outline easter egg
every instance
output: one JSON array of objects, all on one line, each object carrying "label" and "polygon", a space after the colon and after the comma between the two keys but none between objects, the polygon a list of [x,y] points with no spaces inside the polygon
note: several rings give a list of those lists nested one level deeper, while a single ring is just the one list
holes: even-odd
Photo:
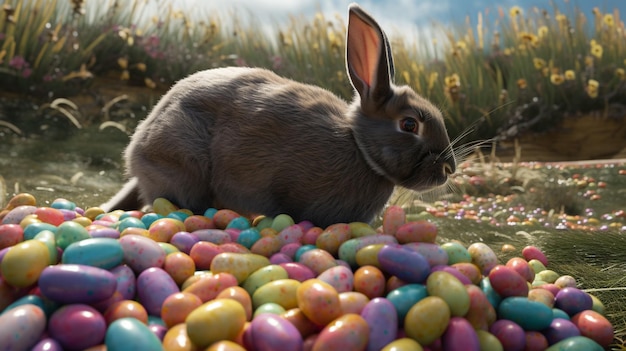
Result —
[{"label": "easter egg", "polygon": [[339,298],[343,314],[350,313],[360,314],[364,307],[370,300],[368,297],[361,293],[354,291],[347,292],[343,292],[339,294]]},{"label": "easter egg", "polygon": [[[195,346],[189,338],[187,334],[186,326],[183,322],[170,327],[165,334],[162,340],[162,346],[164,350],[169,351],[199,351],[198,347]],[[224,350],[219,351],[227,351],[228,349]]]},{"label": "easter egg", "polygon": [[472,325],[465,319],[461,317],[451,317],[447,328],[442,337],[442,344],[445,350],[456,350],[479,351],[481,350],[478,337]]},{"label": "easter egg", "polygon": [[255,308],[252,318],[257,318],[255,317],[261,314],[270,314],[281,315],[285,313],[286,309],[280,305],[276,303],[270,302],[259,305],[256,309]]},{"label": "easter egg", "polygon": [[476,332],[480,345],[482,351],[503,351],[503,347],[499,339],[492,334],[485,330],[477,329]]},{"label": "easter egg", "polygon": [[366,321],[369,328],[369,333],[367,350],[379,350],[386,345],[396,339],[398,326],[398,315],[393,304],[388,300],[384,298],[374,298],[366,304],[360,314],[362,318]]},{"label": "easter egg", "polygon": [[385,289],[385,276],[381,270],[374,266],[362,266],[355,271],[354,276],[354,290],[364,294],[370,299],[377,297],[383,296]]},{"label": "easter egg", "polygon": [[527,296],[529,290],[527,282],[524,278],[513,269],[502,265],[496,265],[489,273],[489,280],[494,290],[502,297],[517,296]]},{"label": "easter egg", "polygon": [[176,283],[167,272],[160,268],[154,267],[145,270],[140,274],[138,275],[136,283],[138,301],[144,306],[150,315],[160,315],[163,303],[168,296],[179,292],[178,286]]},{"label": "easter egg", "polygon": [[376,230],[369,225],[368,223],[360,222],[351,222],[349,224],[352,238],[356,238],[365,236],[374,235],[376,234]]},{"label": "easter egg", "polygon": [[250,320],[252,316],[252,299],[246,290],[238,286],[232,286],[234,287],[229,287],[221,291],[215,299],[226,298],[231,299],[237,301],[243,306],[246,313],[246,320]]},{"label": "easter egg", "polygon": [[470,306],[464,318],[476,329],[482,329],[487,330],[489,325],[493,323],[496,315],[495,310],[481,289],[475,285],[465,285],[470,301]]},{"label": "easter egg", "polygon": [[334,287],[336,291],[340,293],[345,292],[352,291],[354,283],[354,276],[351,269],[344,266],[336,266],[328,269],[323,272],[316,278],[327,283]]},{"label": "easter egg", "polygon": [[593,340],[583,336],[574,336],[561,341],[547,348],[545,351],[601,351],[605,350],[604,348]]},{"label": "easter egg", "polygon": [[572,316],[582,311],[587,310],[591,310],[593,302],[590,296],[585,292],[579,289],[571,287],[567,287],[560,290],[556,293],[555,298],[555,302],[554,307],[555,307],[564,311],[569,315]]},{"label": "easter egg", "polygon": [[382,271],[395,276],[409,283],[423,283],[430,272],[430,266],[424,256],[414,251],[398,246],[390,245],[386,245],[379,251],[378,260]]},{"label": "easter egg", "polygon": [[418,242],[414,243],[409,243],[404,245],[403,247],[410,250],[414,251],[422,255],[428,262],[430,267],[433,267],[439,265],[446,265],[448,262],[448,258],[447,254],[439,245],[431,243],[423,243]]},{"label": "easter egg", "polygon": [[281,279],[287,279],[288,275],[287,271],[279,265],[268,265],[257,270],[253,273],[243,282],[242,286],[251,296],[260,287],[269,282]]},{"label": "easter egg", "polygon": [[165,250],[158,245],[158,243],[144,236],[134,235],[124,235],[119,239],[124,255],[124,262],[132,268],[137,274],[151,267],[162,267],[165,260],[166,254]]},{"label": "easter egg", "polygon": [[404,322],[406,315],[411,307],[428,295],[428,293],[425,285],[419,284],[407,284],[391,291],[387,294],[386,299],[392,303],[397,313],[398,320],[401,324]]},{"label": "easter egg", "polygon": [[453,268],[457,270],[470,280],[471,283],[477,285],[479,284],[483,277],[481,273],[479,268],[475,265],[471,263],[467,262],[460,262],[452,265],[452,269]]},{"label": "easter egg", "polygon": [[182,252],[174,252],[166,256],[164,263],[163,268],[172,278],[178,285],[182,285],[184,281],[193,276],[196,269],[195,263],[192,258],[188,255]]},{"label": "easter egg", "polygon": [[128,317],[116,320],[106,329],[105,339],[106,351],[143,350],[164,350],[160,340],[147,326],[137,319]]},{"label": "easter egg", "polygon": [[102,343],[105,337],[105,333],[107,328],[104,317],[96,310],[88,305],[80,304],[73,304],[64,306],[54,312],[50,318],[48,330],[50,337],[59,342],[64,349],[69,350],[82,350]]},{"label": "easter egg", "polygon": [[148,323],[148,314],[144,306],[137,302],[132,300],[123,300],[115,303],[108,307],[104,314],[105,320],[108,326],[115,320],[123,318],[128,317],[134,318],[146,324]]},{"label": "easter egg", "polygon": [[368,245],[357,251],[355,258],[358,266],[371,265],[380,268],[380,265],[378,261],[378,254],[385,245],[383,244],[376,244],[372,245]]},{"label": "easter egg", "polygon": [[289,262],[285,263],[282,263],[278,265],[283,268],[287,273],[289,279],[293,279],[302,282],[306,280],[311,279],[316,277],[315,273],[311,269],[304,265],[299,263],[293,262]]},{"label": "easter egg", "polygon": [[281,314],[282,317],[296,327],[303,338],[305,338],[321,330],[321,327],[315,324],[306,317],[299,308],[295,308],[286,311]]},{"label": "easter egg", "polygon": [[298,262],[306,266],[318,275],[330,268],[337,266],[335,259],[331,254],[323,250],[319,249],[312,249],[303,253],[298,260]]},{"label": "easter egg", "polygon": [[48,250],[49,256],[49,264],[58,264],[58,257],[60,253],[56,245],[56,241],[55,236],[53,232],[46,230],[44,230],[35,235],[34,239],[40,241],[45,244]]},{"label": "easter egg", "polygon": [[260,314],[253,319],[250,325],[252,336],[252,340],[255,350],[262,351],[272,351],[281,349],[286,350],[301,350],[303,345],[302,337],[296,327],[280,316],[269,314]]},{"label": "easter egg", "polygon": [[183,323],[187,317],[193,310],[202,305],[202,300],[195,295],[189,293],[182,292],[178,293],[175,293],[167,297],[163,302],[160,314],[159,314],[167,327],[172,327],[177,324]]},{"label": "easter egg", "polygon": [[352,267],[357,267],[356,258],[356,253],[361,249],[369,245],[380,244],[397,244],[397,240],[394,236],[381,234],[377,234],[375,235],[371,235],[354,238],[347,241],[342,244],[339,248],[338,255],[340,259],[348,263]]},{"label": "easter egg", "polygon": [[205,348],[215,342],[223,340],[235,340],[242,331],[246,320],[246,314],[244,308],[239,302],[229,299],[220,299],[207,302],[202,305],[191,312],[186,319],[187,333],[190,339],[195,345]]},{"label": "easter egg", "polygon": [[63,349],[61,345],[55,340],[50,338],[45,338],[40,340],[37,344],[30,349],[30,351],[63,351]]},{"label": "easter egg", "polygon": [[592,310],[585,310],[578,313],[572,317],[571,321],[580,331],[581,335],[591,339],[606,348],[613,342],[614,336],[614,330],[610,322],[602,315]]},{"label": "easter egg", "polygon": [[60,264],[62,265],[48,266],[43,270],[39,279],[39,288],[44,296],[53,301],[69,304],[74,303],[92,303],[104,300],[110,297],[115,292],[117,285],[116,275],[106,270],[92,266],[69,264]]},{"label": "easter egg", "polygon": [[442,336],[449,323],[451,315],[449,306],[442,298],[435,296],[428,296],[415,304],[408,312],[404,321],[404,329],[407,336],[415,340],[421,345],[429,345]]},{"label": "easter egg", "polygon": [[62,263],[69,264],[79,264],[92,266],[105,269],[110,269],[122,263],[124,255],[122,248],[118,240],[109,238],[91,238],[70,244],[64,251],[62,257]]},{"label": "easter egg", "polygon": [[381,351],[423,351],[422,346],[414,340],[409,338],[401,338],[393,341],[381,349]]},{"label": "easter egg", "polygon": [[471,244],[467,249],[471,257],[473,263],[477,265],[485,276],[499,263],[497,257],[491,248],[485,244],[480,242]]},{"label": "easter egg", "polygon": [[554,295],[548,290],[540,288],[534,288],[529,291],[528,295],[528,299],[531,300],[543,303],[544,304],[550,308],[553,308],[554,304]]},{"label": "easter egg", "polygon": [[47,247],[43,242],[36,240],[27,240],[9,248],[0,263],[0,271],[1,275],[8,284],[14,287],[27,287],[33,285],[39,278],[43,271],[49,264],[49,252]]},{"label": "easter egg", "polygon": [[280,279],[266,283],[259,287],[252,296],[253,305],[257,307],[263,304],[271,302],[281,305],[286,310],[297,307],[299,303],[298,302],[297,292],[301,285],[299,281],[291,279]]},{"label": "easter egg", "polygon": [[426,282],[427,291],[430,296],[437,296],[444,300],[449,307],[452,316],[464,316],[470,308],[470,300],[469,295],[464,285],[454,276],[444,271],[438,271],[431,273]]},{"label": "easter egg", "polygon": [[227,273],[218,273],[216,274],[210,274],[202,275],[195,281],[184,288],[182,292],[190,293],[195,295],[200,298],[203,303],[215,299],[218,294],[226,288],[238,285],[236,278],[232,275]]},{"label": "easter egg", "polygon": [[211,263],[211,271],[214,273],[229,273],[236,277],[238,282],[241,283],[245,281],[252,273],[261,268],[269,265],[270,263],[268,258],[257,254],[244,254],[224,252],[217,255]]},{"label": "easter egg", "polygon": [[246,351],[246,349],[240,345],[235,342],[227,340],[225,340],[214,343],[204,351]]},{"label": "easter egg", "polygon": [[576,325],[569,320],[564,319],[560,318],[554,318],[551,323],[549,327],[542,331],[548,342],[551,345],[573,336],[580,336],[581,334],[579,330]]},{"label": "easter egg", "polygon": [[536,273],[534,281],[535,280],[544,281],[544,282],[552,284],[553,283],[559,278],[559,274],[551,270],[545,269],[540,272]]},{"label": "easter egg", "polygon": [[85,228],[79,224],[74,222],[62,222],[58,227],[55,234],[56,242],[59,247],[64,250],[71,244],[82,240],[90,238],[89,232]]},{"label": "easter egg", "polygon": [[576,287],[577,285],[575,278],[569,275],[565,275],[557,278],[554,282],[554,284],[560,288],[571,287]]},{"label": "easter egg", "polygon": [[286,214],[279,214],[272,220],[271,227],[273,229],[277,231],[275,232],[280,232],[284,229],[290,226],[295,224],[294,220],[288,215]]},{"label": "easter egg", "polygon": [[315,323],[324,326],[339,317],[342,313],[338,292],[330,285],[318,279],[312,279],[299,284],[296,292],[297,302],[297,306],[305,315],[309,319]]},{"label": "easter egg", "polygon": [[[203,241],[195,242],[189,251],[189,256],[194,262],[196,269],[201,270],[209,270],[212,262],[215,257],[219,254],[224,252],[222,246],[211,242]],[[177,233],[177,235],[181,233]]]},{"label": "easter egg", "polygon": [[65,221],[63,213],[58,209],[50,207],[38,207],[34,213],[40,221],[51,224],[57,226],[61,225]]},{"label": "easter egg", "polygon": [[539,302],[530,300],[525,297],[509,297],[502,300],[498,308],[498,314],[499,318],[506,319],[514,322],[525,330],[538,331],[548,328],[553,320],[553,316],[552,309],[544,304]]},{"label": "easter egg", "polygon": [[541,262],[544,266],[548,266],[548,260],[543,252],[536,247],[534,246],[527,246],[522,249],[522,256],[528,261],[535,259]]},{"label": "easter egg", "polygon": [[507,261],[506,266],[512,269],[522,276],[527,282],[532,282],[535,277],[535,273],[530,266],[527,261],[523,259],[518,257],[514,257]]},{"label": "easter egg", "polygon": [[545,350],[548,346],[548,341],[542,332],[534,331],[525,331],[525,342],[526,346],[524,351],[541,351]]},{"label": "easter egg", "polygon": [[349,224],[343,223],[338,223],[329,226],[317,237],[316,241],[316,245],[318,248],[326,251],[333,256],[337,256],[340,245],[351,238],[351,232]]},{"label": "easter egg", "polygon": [[452,265],[457,263],[461,263],[463,262],[468,263],[472,262],[472,257],[468,251],[464,246],[459,243],[455,242],[448,242],[441,245],[441,248],[447,253],[448,259],[448,265]]},{"label": "easter egg", "polygon": [[345,350],[365,350],[368,343],[369,328],[367,322],[360,316],[356,314],[345,314],[330,322],[319,334],[313,345],[312,351]]},{"label": "easter egg", "polygon": [[24,232],[22,227],[16,224],[0,224],[0,250],[9,247],[13,246],[23,241],[24,237]]},{"label": "easter egg", "polygon": [[233,241],[233,238],[231,236],[230,231],[221,230],[217,229],[200,229],[191,233],[198,237],[201,242],[205,242],[212,243],[218,245],[228,243]]},{"label": "easter egg", "polygon": [[398,227],[394,235],[400,244],[413,243],[434,243],[437,236],[437,226],[429,221],[423,220],[414,221],[403,224]]},{"label": "easter egg", "polygon": [[504,350],[519,351],[523,351],[525,347],[525,332],[519,325],[512,321],[504,319],[499,319],[489,327],[489,332],[499,340]]},{"label": "easter egg", "polygon": [[5,310],[0,316],[0,324],[3,328],[0,328],[0,349],[5,350],[28,350],[35,345],[43,334],[46,328],[46,316],[40,307],[30,304],[15,307],[9,310]]}]

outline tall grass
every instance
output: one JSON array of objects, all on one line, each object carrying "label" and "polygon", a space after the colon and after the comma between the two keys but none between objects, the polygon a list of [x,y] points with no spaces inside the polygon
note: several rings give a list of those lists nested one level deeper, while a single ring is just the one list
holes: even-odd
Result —
[{"label": "tall grass", "polygon": [[[311,18],[295,17],[268,36],[251,17],[207,15],[203,21],[193,21],[189,12],[197,9],[177,9],[143,0],[104,0],[96,5],[64,0],[6,0],[0,17],[0,91],[52,98],[69,96],[85,91],[98,78],[118,80],[120,84],[156,89],[155,96],[184,76],[202,69],[231,65],[261,66],[297,80],[322,86],[348,99],[353,95],[345,73],[344,54],[345,25],[342,14],[330,19],[318,14]],[[470,129],[474,131],[466,139],[490,139],[500,135],[514,136],[526,130],[543,131],[557,126],[560,120],[591,111],[602,111],[607,117],[622,118],[626,102],[626,33],[618,10],[603,14],[598,8],[588,15],[566,4],[563,10],[555,6],[548,9],[523,9],[516,7],[478,14],[453,28],[436,27],[443,35],[434,52],[423,48],[433,39],[422,36],[416,43],[399,37],[392,38],[398,84],[407,84],[442,108],[447,118],[450,137],[455,137]],[[159,9],[151,19],[150,5]]]}]

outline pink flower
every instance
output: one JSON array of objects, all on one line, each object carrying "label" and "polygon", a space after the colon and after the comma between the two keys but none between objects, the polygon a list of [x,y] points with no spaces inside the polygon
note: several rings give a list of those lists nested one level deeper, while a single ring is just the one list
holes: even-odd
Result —
[{"label": "pink flower", "polygon": [[32,69],[31,69],[27,67],[22,70],[22,75],[24,78],[28,78],[32,73]]},{"label": "pink flower", "polygon": [[19,56],[15,56],[10,60],[9,65],[9,66],[17,70],[22,70],[27,64],[26,60],[23,57]]}]

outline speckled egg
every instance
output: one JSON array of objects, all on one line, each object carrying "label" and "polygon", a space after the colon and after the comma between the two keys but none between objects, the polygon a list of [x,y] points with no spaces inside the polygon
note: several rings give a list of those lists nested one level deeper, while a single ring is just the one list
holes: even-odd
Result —
[{"label": "speckled egg", "polygon": [[528,284],[524,277],[523,277],[511,268],[501,265],[496,265],[490,272],[488,276],[492,287],[502,298],[513,296],[527,296],[529,289]]},{"label": "speckled egg", "polygon": [[548,328],[553,319],[552,309],[544,304],[539,302],[530,300],[525,297],[510,297],[503,299],[498,308],[498,314],[499,318],[509,320],[514,322],[525,330],[538,331]]},{"label": "speckled egg", "polygon": [[459,243],[455,242],[448,242],[441,245],[441,248],[447,253],[448,257],[448,265],[452,265],[458,263],[466,262],[467,263],[472,262],[472,258],[469,252],[464,246]]},{"label": "speckled egg", "polygon": [[239,302],[229,299],[219,299],[205,303],[191,312],[186,319],[187,333],[190,339],[195,345],[205,348],[215,342],[222,340],[235,340],[242,331],[246,322],[246,316],[244,308]]},{"label": "speckled egg", "polygon": [[48,331],[51,337],[60,343],[65,350],[82,350],[102,343],[105,337],[105,333],[107,328],[104,317],[96,310],[90,306],[82,304],[65,305],[53,313],[49,321]]},{"label": "speckled egg", "polygon": [[572,323],[576,325],[580,331],[581,335],[589,338],[606,348],[613,342],[614,334],[614,330],[610,322],[602,315],[592,310],[585,310],[578,313],[572,317]]},{"label": "speckled egg", "polygon": [[393,305],[397,313],[399,323],[404,323],[406,315],[411,307],[428,295],[428,293],[425,285],[419,284],[407,284],[389,292],[386,297]]},{"label": "speckled egg", "polygon": [[556,293],[555,298],[555,302],[554,307],[555,307],[564,311],[569,314],[567,315],[573,316],[578,313],[585,310],[591,310],[593,302],[590,296],[585,292],[579,289],[571,287],[567,287],[560,290]]},{"label": "speckled egg", "polygon": [[339,248],[342,244],[351,238],[351,232],[349,224],[343,223],[339,223],[328,226],[317,238],[316,241],[316,246],[320,249],[324,250],[334,256],[337,256]]},{"label": "speckled egg", "polygon": [[313,345],[312,351],[345,350],[365,350],[368,343],[369,329],[367,322],[360,316],[356,314],[345,314],[333,320],[320,332]]},{"label": "speckled egg", "polygon": [[27,240],[9,248],[0,263],[0,272],[5,281],[11,286],[21,288],[31,286],[37,281],[44,270],[50,263],[50,255],[47,247],[43,242],[36,240]]},{"label": "speckled egg", "polygon": [[119,240],[124,253],[124,262],[132,268],[137,274],[151,267],[162,267],[165,260],[166,254],[165,250],[158,245],[158,243],[146,237],[137,235],[124,235]]},{"label": "speckled egg", "polygon": [[162,350],[161,340],[143,323],[136,319],[127,317],[116,320],[110,325],[106,331],[105,339],[106,351],[146,350]]},{"label": "speckled egg", "polygon": [[74,303],[93,303],[101,301],[111,297],[116,290],[117,284],[116,276],[112,273],[106,270],[92,266],[68,264],[63,264],[59,265],[46,267],[42,272],[38,281],[41,292],[44,296],[53,301],[69,304]]},{"label": "speckled egg", "polygon": [[145,270],[137,277],[136,285],[137,289],[137,296],[138,300],[146,309],[150,315],[160,315],[163,303],[168,296],[179,292],[178,285],[166,271],[160,268],[153,267]]},{"label": "speckled egg", "polygon": [[437,296],[444,300],[448,306],[452,316],[463,316],[468,312],[470,305],[470,300],[469,295],[464,285],[454,276],[444,271],[439,271],[431,273],[426,282],[427,290],[430,296]]},{"label": "speckled egg", "polygon": [[395,245],[386,245],[379,251],[378,260],[381,267],[381,270],[388,274],[393,275],[409,283],[423,283],[430,272],[430,266],[425,258],[417,252]]},{"label": "speckled egg", "polygon": [[336,266],[328,269],[321,274],[316,278],[327,283],[334,287],[336,291],[340,293],[344,292],[348,292],[353,290],[354,282],[354,277],[353,273],[351,269],[344,266]]},{"label": "speckled egg", "polygon": [[492,334],[499,340],[504,350],[511,351],[523,351],[525,346],[525,333],[522,327],[512,321],[504,319],[500,319],[491,325],[489,331]]},{"label": "speckled egg", "polygon": [[250,325],[251,338],[255,349],[259,351],[290,350],[301,350],[303,345],[303,340],[297,328],[279,315],[269,314],[260,314],[253,319]]},{"label": "speckled egg", "polygon": [[0,349],[7,350],[28,350],[35,345],[42,335],[46,327],[46,316],[44,312],[40,307],[30,304],[26,304],[4,311],[0,316],[0,324],[3,328],[0,328]]},{"label": "speckled egg", "polygon": [[302,284],[299,281],[291,279],[280,279],[266,283],[259,287],[252,296],[253,306],[256,308],[261,305],[267,303],[275,303],[281,305],[286,310],[300,306],[299,305],[297,294]]},{"label": "speckled egg", "polygon": [[471,244],[467,249],[471,257],[473,263],[477,265],[480,268],[483,275],[488,275],[491,270],[498,264],[498,260],[496,254],[490,247],[483,243],[480,242]]},{"label": "speckled egg", "polygon": [[385,291],[386,281],[383,272],[375,266],[364,266],[357,269],[354,274],[354,290],[358,292],[362,293],[371,299],[382,296]]},{"label": "speckled egg", "polygon": [[442,344],[444,350],[480,351],[481,349],[478,337],[472,325],[465,319],[461,317],[451,317],[447,328],[442,337]]},{"label": "speckled egg", "polygon": [[332,286],[318,279],[311,279],[300,284],[297,289],[297,306],[310,320],[319,325],[325,326],[337,318],[342,314],[341,306],[338,293]]},{"label": "speckled egg", "polygon": [[366,304],[360,314],[367,323],[369,327],[369,341],[367,346],[367,350],[379,350],[386,345],[396,339],[398,327],[398,315],[393,304],[385,298],[374,298]]},{"label": "speckled egg", "polygon": [[437,236],[437,226],[429,221],[423,220],[415,221],[409,222],[398,227],[395,234],[394,234],[400,244],[415,243],[419,242],[424,243],[434,243]]},{"label": "speckled egg", "polygon": [[422,345],[429,345],[442,336],[448,325],[451,316],[450,309],[447,304],[442,298],[435,296],[428,296],[415,304],[408,312],[404,321],[404,328],[406,335],[417,341]]}]

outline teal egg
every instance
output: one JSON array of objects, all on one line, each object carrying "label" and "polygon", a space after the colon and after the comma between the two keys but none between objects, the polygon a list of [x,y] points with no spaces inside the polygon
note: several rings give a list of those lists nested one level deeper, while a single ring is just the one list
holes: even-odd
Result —
[{"label": "teal egg", "polygon": [[480,287],[483,292],[494,309],[497,309],[499,305],[502,300],[502,298],[492,287],[488,277],[484,277],[481,281],[480,283]]},{"label": "teal egg", "polygon": [[189,214],[181,211],[174,211],[167,214],[166,218],[170,218],[178,220],[182,222],[184,222],[185,219],[189,217]]},{"label": "teal egg", "polygon": [[238,243],[244,246],[249,249],[261,238],[260,232],[256,229],[254,228],[250,228],[248,229],[242,230],[237,238],[237,243]]},{"label": "teal egg", "polygon": [[398,315],[398,321],[402,323],[411,307],[424,298],[428,296],[428,293],[425,285],[421,284],[407,284],[391,291],[387,294],[386,299],[390,301],[394,306]]},{"label": "teal egg", "polygon": [[552,309],[553,313],[553,318],[560,318],[564,319],[569,320],[571,319],[569,315],[564,311],[560,309],[556,308],[554,308]]},{"label": "teal egg", "polygon": [[64,250],[62,258],[62,263],[67,264],[81,264],[105,269],[109,270],[121,264],[124,257],[122,246],[117,239],[107,238],[91,238],[72,243]]},{"label": "teal egg", "polygon": [[230,221],[227,226],[226,229],[238,229],[243,231],[251,227],[250,221],[247,218],[243,217],[237,217]]},{"label": "teal egg", "polygon": [[24,229],[23,238],[24,241],[32,239],[40,232],[44,230],[47,230],[56,233],[58,228],[55,226],[51,224],[41,222],[39,223],[34,223],[30,224]]},{"label": "teal egg", "polygon": [[120,233],[124,231],[125,229],[130,228],[137,228],[146,229],[148,228],[144,222],[140,219],[133,217],[126,217],[120,221],[117,228]]},{"label": "teal egg", "polygon": [[50,261],[49,259],[50,264],[56,264],[58,261],[58,253],[56,245],[56,241],[55,234],[48,230],[44,230],[35,235],[34,239],[40,241],[44,243],[48,249],[49,255]]},{"label": "teal egg", "polygon": [[441,245],[441,249],[442,249],[447,253],[448,261],[447,265],[452,265],[456,263],[467,262],[472,262],[471,256],[467,249],[462,245],[456,242],[449,242]]},{"label": "teal egg", "polygon": [[540,331],[549,327],[553,319],[553,313],[551,308],[540,302],[531,300],[526,297],[515,296],[506,298],[500,302],[498,309],[498,316],[500,319],[504,319],[512,321],[518,324],[526,331]]},{"label": "teal egg", "polygon": [[203,215],[208,218],[213,218],[213,217],[218,210],[214,208],[208,208],[204,213]]},{"label": "teal egg", "polygon": [[51,207],[57,209],[74,210],[76,209],[76,205],[74,202],[64,199],[55,199],[50,206]]},{"label": "teal egg", "polygon": [[294,258],[295,261],[298,262],[300,261],[300,258],[305,252],[318,248],[314,245],[302,245],[296,252]]},{"label": "teal egg", "polygon": [[88,232],[83,226],[78,223],[70,221],[66,221],[59,226],[56,232],[56,240],[57,246],[64,250],[71,244],[82,240],[90,238],[90,236]]},{"label": "teal egg", "polygon": [[148,214],[144,214],[141,218],[141,221],[144,225],[144,229],[149,228],[152,223],[159,219],[165,218],[165,217],[159,214],[155,213],[146,213]]},{"label": "teal egg", "polygon": [[605,349],[593,340],[583,336],[575,336],[563,340],[553,345],[546,349],[546,351],[602,351]]},{"label": "teal egg", "polygon": [[5,313],[10,310],[16,307],[29,304],[34,305],[40,308],[46,315],[48,318],[59,306],[59,304],[49,300],[41,297],[37,295],[27,295],[15,301],[4,309],[0,315]]},{"label": "teal egg", "polygon": [[137,319],[129,317],[125,317],[117,320],[110,324],[106,332],[105,339],[105,343],[107,351],[147,350],[163,350],[160,340],[147,326]]}]

